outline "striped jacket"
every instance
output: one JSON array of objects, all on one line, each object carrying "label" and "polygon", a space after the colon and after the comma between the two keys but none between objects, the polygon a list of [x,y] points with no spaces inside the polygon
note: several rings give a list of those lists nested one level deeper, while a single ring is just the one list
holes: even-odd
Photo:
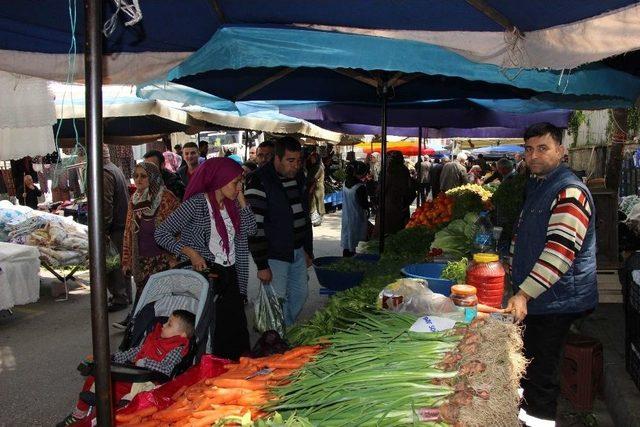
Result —
[{"label": "striped jacket", "polygon": [[[167,218],[168,219],[157,227],[154,235],[157,243],[168,251],[178,256],[182,261],[188,258],[180,251],[186,246],[193,248],[209,263],[215,262],[215,258],[209,249],[209,242],[211,234],[211,218],[204,194],[200,193],[183,202],[177,210]],[[235,265],[237,273],[240,293],[246,296],[249,270],[249,259],[248,236],[256,234],[257,229],[256,222],[251,208],[248,206],[240,210],[240,232],[236,234],[234,241],[235,245]]]}]

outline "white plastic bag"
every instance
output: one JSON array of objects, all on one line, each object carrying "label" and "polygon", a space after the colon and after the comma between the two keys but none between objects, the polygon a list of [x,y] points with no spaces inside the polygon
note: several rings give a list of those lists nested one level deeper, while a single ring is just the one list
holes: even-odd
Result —
[{"label": "white plastic bag", "polygon": [[428,289],[426,281],[420,279],[404,278],[396,281],[384,288],[380,293],[378,297],[378,307],[385,308],[393,311],[404,312],[410,312],[421,315],[441,315],[452,314],[456,312],[456,307],[449,298],[443,295],[435,293]]}]

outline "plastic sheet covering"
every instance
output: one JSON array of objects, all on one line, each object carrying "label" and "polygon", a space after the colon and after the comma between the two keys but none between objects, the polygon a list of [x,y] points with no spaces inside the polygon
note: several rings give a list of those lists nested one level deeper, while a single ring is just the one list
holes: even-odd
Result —
[{"label": "plastic sheet covering", "polygon": [[9,309],[16,305],[22,305],[35,302],[39,299],[40,281],[39,275],[40,263],[40,254],[37,248],[33,247],[8,243],[0,243],[0,292],[0,310]]}]

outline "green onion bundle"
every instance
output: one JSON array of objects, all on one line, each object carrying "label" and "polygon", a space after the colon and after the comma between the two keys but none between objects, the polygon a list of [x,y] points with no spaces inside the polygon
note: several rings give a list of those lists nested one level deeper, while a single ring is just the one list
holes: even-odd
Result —
[{"label": "green onion bundle", "polygon": [[286,414],[295,413],[310,420],[314,425],[329,426],[355,426],[438,425],[439,409],[457,390],[447,383],[459,374],[456,370],[446,371],[441,367],[446,355],[454,352],[462,337],[454,332],[416,334],[407,332],[418,317],[411,314],[383,311],[353,310],[339,322],[351,326],[341,330],[327,339],[330,345],[319,354],[318,358],[296,373],[289,384],[272,390],[280,398],[265,409]]}]

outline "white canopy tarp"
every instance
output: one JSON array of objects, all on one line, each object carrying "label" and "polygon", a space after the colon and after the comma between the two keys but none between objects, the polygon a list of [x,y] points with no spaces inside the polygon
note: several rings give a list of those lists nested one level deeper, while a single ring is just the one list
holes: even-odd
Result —
[{"label": "white canopy tarp", "polygon": [[437,45],[451,50],[475,62],[492,64],[507,68],[534,68],[569,69],[624,53],[640,49],[640,4],[636,4],[621,9],[579,21],[548,28],[526,32],[524,36],[507,32],[487,31],[433,31],[393,30],[302,24],[295,24],[301,27],[321,30],[409,40]]}]

